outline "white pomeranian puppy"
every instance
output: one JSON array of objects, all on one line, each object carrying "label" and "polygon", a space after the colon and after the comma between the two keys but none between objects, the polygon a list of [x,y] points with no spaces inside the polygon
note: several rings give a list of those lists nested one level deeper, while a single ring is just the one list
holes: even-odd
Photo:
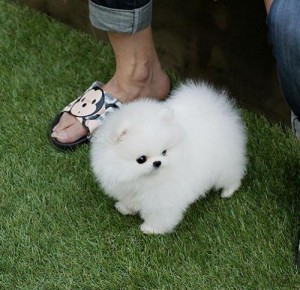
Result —
[{"label": "white pomeranian puppy", "polygon": [[92,139],[91,152],[91,161],[93,172],[107,195],[117,200],[115,205],[118,211],[124,215],[133,215],[139,213],[144,222],[140,228],[146,234],[162,234],[172,231],[181,220],[188,206],[211,189],[222,189],[221,196],[225,198],[230,196],[239,188],[246,169],[246,133],[240,115],[224,91],[218,91],[205,83],[195,83],[190,81],[178,87],[165,102],[145,99],[126,104],[110,115]]}]

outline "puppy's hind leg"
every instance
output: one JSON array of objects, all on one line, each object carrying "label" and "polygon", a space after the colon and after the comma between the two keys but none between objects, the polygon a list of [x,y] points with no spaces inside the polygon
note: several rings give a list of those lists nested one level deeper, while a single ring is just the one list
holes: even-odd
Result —
[{"label": "puppy's hind leg", "polygon": [[237,181],[239,182],[234,183],[229,186],[224,186],[222,191],[221,193],[221,197],[223,198],[227,198],[231,197],[236,190],[240,187],[241,183],[241,181]]}]

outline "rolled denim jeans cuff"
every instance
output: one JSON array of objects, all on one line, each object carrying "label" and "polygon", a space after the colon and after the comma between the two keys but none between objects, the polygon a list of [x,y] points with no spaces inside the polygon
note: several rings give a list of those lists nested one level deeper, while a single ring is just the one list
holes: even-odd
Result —
[{"label": "rolled denim jeans cuff", "polygon": [[143,7],[131,10],[126,10],[110,8],[98,5],[93,2],[89,0],[89,14],[90,20],[93,26],[104,31],[123,33],[132,34],[144,29],[151,25],[152,17],[152,0],[147,4]]}]

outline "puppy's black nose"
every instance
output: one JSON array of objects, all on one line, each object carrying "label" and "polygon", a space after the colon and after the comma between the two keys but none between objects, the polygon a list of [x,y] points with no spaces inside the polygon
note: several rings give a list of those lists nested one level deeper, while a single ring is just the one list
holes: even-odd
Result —
[{"label": "puppy's black nose", "polygon": [[153,164],[154,167],[156,168],[160,167],[161,163],[161,161],[154,161]]}]

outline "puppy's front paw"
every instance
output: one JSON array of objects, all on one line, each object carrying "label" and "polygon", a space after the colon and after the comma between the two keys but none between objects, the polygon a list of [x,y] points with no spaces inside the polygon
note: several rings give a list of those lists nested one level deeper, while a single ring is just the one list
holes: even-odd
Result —
[{"label": "puppy's front paw", "polygon": [[164,234],[167,232],[161,229],[157,228],[156,228],[148,224],[144,223],[140,226],[141,231],[145,234]]},{"label": "puppy's front paw", "polygon": [[151,226],[144,223],[140,226],[141,231],[145,234],[154,234],[156,233],[154,229]]},{"label": "puppy's front paw", "polygon": [[121,214],[126,215],[133,215],[137,214],[137,212],[125,206],[122,202],[118,201],[115,205],[115,207]]}]

